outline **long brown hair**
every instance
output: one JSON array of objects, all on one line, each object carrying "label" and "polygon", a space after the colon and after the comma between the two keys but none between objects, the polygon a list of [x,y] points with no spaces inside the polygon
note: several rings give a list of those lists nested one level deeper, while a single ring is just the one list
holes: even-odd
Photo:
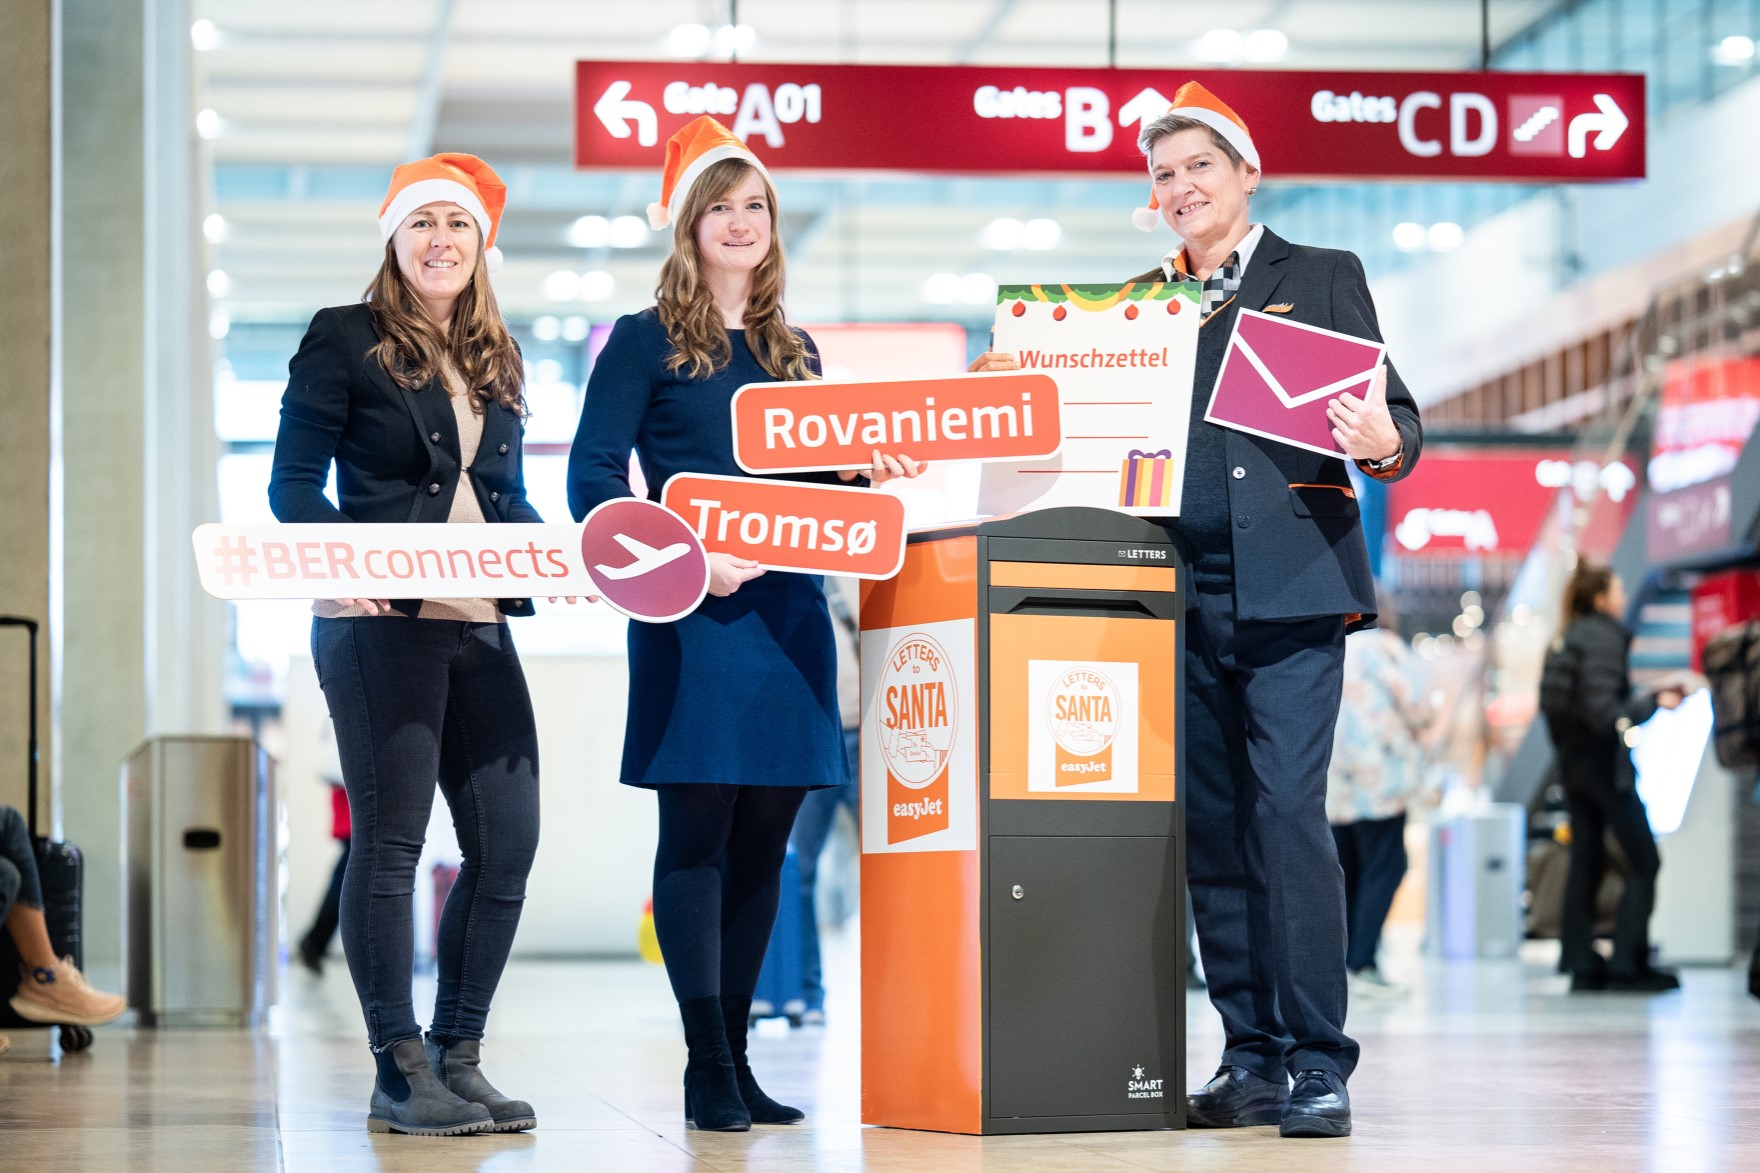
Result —
[{"label": "long brown hair", "polygon": [[1598,610],[1597,601],[1611,586],[1614,574],[1610,567],[1587,560],[1580,560],[1572,572],[1565,588],[1562,611],[1563,622],[1567,624],[1574,619],[1594,613]]},{"label": "long brown hair", "polygon": [[381,340],[371,352],[396,384],[409,391],[419,391],[440,374],[442,358],[448,358],[476,397],[493,401],[523,416],[527,413],[523,395],[523,360],[504,322],[490,282],[479,233],[476,263],[471,279],[455,303],[449,330],[441,331],[405,279],[397,260],[394,239],[387,241],[381,267],[363,295]]},{"label": "long brown hair", "polygon": [[[673,249],[661,267],[656,293],[658,314],[673,349],[666,362],[669,372],[684,371],[689,378],[705,378],[726,366],[732,354],[726,323],[704,276],[705,263],[696,236],[696,226],[708,207],[737,188],[754,169],[741,159],[726,159],[711,165],[693,185],[674,224]],[[771,221],[771,247],[753,273],[751,290],[743,318],[748,345],[764,370],[778,381],[814,378],[805,341],[788,327],[781,305],[785,281],[785,263],[775,191],[762,172]]]}]

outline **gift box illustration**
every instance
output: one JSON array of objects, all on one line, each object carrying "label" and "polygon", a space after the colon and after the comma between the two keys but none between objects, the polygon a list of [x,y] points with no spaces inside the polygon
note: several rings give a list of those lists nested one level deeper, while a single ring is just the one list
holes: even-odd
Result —
[{"label": "gift box illustration", "polygon": [[1175,463],[1170,448],[1149,452],[1132,449],[1122,463],[1119,499],[1119,505],[1127,507],[1161,506],[1174,500],[1175,479]]}]

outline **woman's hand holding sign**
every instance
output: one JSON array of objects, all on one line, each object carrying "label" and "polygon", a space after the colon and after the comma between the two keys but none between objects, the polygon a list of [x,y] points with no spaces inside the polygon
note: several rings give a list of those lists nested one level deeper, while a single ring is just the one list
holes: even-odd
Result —
[{"label": "woman's hand holding sign", "polygon": [[734,594],[742,584],[766,573],[756,561],[737,557],[726,553],[712,551],[707,554],[710,573],[708,592],[716,597],[725,597]]},{"label": "woman's hand holding sign", "polygon": [[975,359],[967,368],[967,373],[983,373],[1012,371],[1021,369],[1018,357],[1010,352],[987,351]]},{"label": "woman's hand holding sign", "polygon": [[1346,456],[1354,460],[1383,461],[1397,453],[1402,443],[1400,434],[1392,419],[1386,400],[1387,369],[1384,365],[1376,368],[1365,397],[1360,399],[1346,392],[1328,404],[1328,415],[1334,439]]},{"label": "woman's hand holding sign", "polygon": [[857,470],[843,470],[838,473],[839,479],[852,482],[858,475],[866,475],[872,484],[879,484],[889,480],[901,477],[908,479],[916,478],[929,467],[929,461],[916,461],[902,454],[890,456],[884,454],[878,449],[874,449],[871,467],[864,472]]}]

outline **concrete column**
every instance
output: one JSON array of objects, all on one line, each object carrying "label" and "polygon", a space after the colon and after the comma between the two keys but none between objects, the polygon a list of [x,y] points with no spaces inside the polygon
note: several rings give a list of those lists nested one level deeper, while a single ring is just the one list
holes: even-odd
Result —
[{"label": "concrete column", "polygon": [[[0,70],[0,152],[0,206],[7,209],[9,243],[5,279],[0,285],[0,371],[0,468],[4,468],[7,502],[0,517],[0,612],[33,618],[45,626],[38,708],[43,717],[42,782],[46,801],[51,790],[54,743],[47,715],[51,712],[51,551],[54,532],[51,481],[57,394],[55,200],[58,5],[40,0],[0,0],[0,26],[6,29],[6,67]],[[0,803],[25,808],[26,690],[24,632],[0,630]],[[47,831],[52,812],[47,809],[38,817]]]}]

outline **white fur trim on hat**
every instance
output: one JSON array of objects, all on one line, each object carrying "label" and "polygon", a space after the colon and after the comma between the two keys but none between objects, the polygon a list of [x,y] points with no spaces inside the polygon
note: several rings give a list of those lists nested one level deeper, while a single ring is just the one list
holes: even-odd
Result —
[{"label": "white fur trim on hat", "polygon": [[1197,105],[1173,107],[1168,113],[1190,118],[1205,124],[1219,134],[1255,169],[1260,169],[1260,157],[1248,133],[1240,125],[1219,112]]},{"label": "white fur trim on hat", "polygon": [[729,144],[725,144],[705,151],[690,163],[679,176],[664,212],[664,218],[657,223],[654,209],[659,205],[649,205],[649,223],[657,230],[665,228],[676,220],[693,185],[710,166],[725,159],[739,159],[749,164],[768,178],[768,171],[757,157],[747,149]]},{"label": "white fur trim on hat", "polygon": [[444,178],[429,178],[409,184],[395,195],[379,218],[382,240],[388,242],[408,215],[426,205],[444,200],[455,203],[474,217],[483,240],[487,241],[493,233],[493,223],[476,192],[456,180]]}]

